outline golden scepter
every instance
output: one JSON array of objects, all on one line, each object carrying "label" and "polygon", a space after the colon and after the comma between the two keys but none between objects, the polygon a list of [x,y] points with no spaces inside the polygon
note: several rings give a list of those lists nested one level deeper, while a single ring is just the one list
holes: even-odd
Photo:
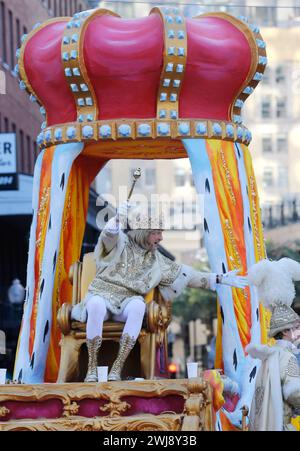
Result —
[{"label": "golden scepter", "polygon": [[134,171],[133,176],[134,179],[127,199],[127,203],[129,201],[131,197],[136,183],[139,178],[140,178],[141,174],[141,168],[138,168]]},{"label": "golden scepter", "polygon": [[[127,198],[127,201],[128,203],[131,197],[136,183],[139,178],[140,178],[141,174],[141,170],[142,169],[138,168],[133,172],[133,176],[134,180],[133,180],[131,188]],[[117,220],[119,223],[119,214],[117,210]]]}]

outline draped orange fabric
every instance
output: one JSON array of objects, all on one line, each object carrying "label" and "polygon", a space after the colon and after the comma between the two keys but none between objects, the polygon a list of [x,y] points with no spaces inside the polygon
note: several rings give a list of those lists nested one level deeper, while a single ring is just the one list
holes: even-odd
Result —
[{"label": "draped orange fabric", "polygon": [[[250,207],[251,223],[253,226],[253,244],[256,261],[266,258],[266,253],[264,241],[263,230],[261,219],[261,215],[259,203],[259,199],[256,181],[253,169],[251,154],[247,146],[241,145],[242,149],[243,149],[245,166],[248,182],[248,194]],[[271,313],[260,304],[261,332],[261,342],[264,344],[269,341],[267,333],[268,332]]]},{"label": "draped orange fabric", "polygon": [[[228,270],[240,269],[242,274],[246,274],[247,269],[246,256],[246,248],[244,238],[244,222],[243,201],[239,178],[238,167],[235,154],[234,143],[224,141],[210,140],[206,142],[207,152],[210,160],[212,171],[216,198],[223,235],[227,260]],[[248,288],[244,290],[232,289],[233,300],[236,319],[241,342],[244,348],[250,342],[251,336],[251,313],[250,292]]]},{"label": "draped orange fabric", "polygon": [[40,278],[46,234],[49,220],[50,202],[51,180],[51,168],[55,150],[55,146],[53,146],[44,153],[41,170],[39,199],[38,206],[38,212],[36,232],[36,248],[34,265],[35,279],[35,287],[34,291],[32,312],[30,322],[29,354],[32,354],[33,350],[36,328],[36,322],[38,309],[39,295],[41,287],[41,282]]},{"label": "draped orange fabric", "polygon": [[80,155],[73,164],[69,178],[66,194],[65,204],[63,216],[59,254],[58,254],[52,302],[52,323],[50,341],[46,365],[45,378],[45,382],[56,382],[59,367],[60,353],[59,343],[61,338],[61,334],[57,324],[57,314],[59,309],[64,302],[71,303],[72,297],[72,286],[68,278],[69,270],[71,265],[80,258],[82,242],[85,229],[88,206],[90,184],[104,164],[103,160],[97,160]]}]

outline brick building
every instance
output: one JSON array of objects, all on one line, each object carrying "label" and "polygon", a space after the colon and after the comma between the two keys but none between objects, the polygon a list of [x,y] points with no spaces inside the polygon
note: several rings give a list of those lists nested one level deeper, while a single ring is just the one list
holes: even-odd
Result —
[{"label": "brick building", "polygon": [[44,21],[52,17],[61,16],[72,16],[75,12],[87,9],[89,8],[88,2],[75,0],[0,0],[0,70],[4,71],[6,82],[6,95],[1,95],[0,100],[0,133],[11,132],[16,134],[17,142],[17,169],[19,173],[32,175],[34,164],[38,151],[36,143],[36,138],[40,130],[42,119],[38,106],[30,102],[29,97],[26,92],[21,92],[18,88],[17,78],[14,70],[17,63],[16,56],[16,50],[20,47],[22,35],[30,32],[36,23]]}]

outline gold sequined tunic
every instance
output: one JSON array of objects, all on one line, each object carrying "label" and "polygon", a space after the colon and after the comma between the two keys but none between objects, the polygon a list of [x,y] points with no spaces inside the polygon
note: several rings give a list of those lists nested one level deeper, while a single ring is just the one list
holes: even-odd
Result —
[{"label": "gold sequined tunic", "polygon": [[142,248],[127,236],[124,247],[117,261],[105,267],[101,266],[98,270],[95,278],[90,285],[88,291],[88,297],[97,294],[104,298],[108,309],[113,313],[118,314],[122,312],[132,296],[145,296],[147,293],[160,284],[164,286],[171,285],[178,276],[181,267],[157,251],[148,251]]}]

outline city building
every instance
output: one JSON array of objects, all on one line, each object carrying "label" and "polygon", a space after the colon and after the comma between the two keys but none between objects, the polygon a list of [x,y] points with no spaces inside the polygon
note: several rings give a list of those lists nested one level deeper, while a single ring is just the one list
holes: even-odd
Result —
[{"label": "city building", "polygon": [[[7,344],[6,348],[5,365],[11,371],[22,312],[22,307],[14,305],[9,301],[8,290],[14,279],[19,279],[22,285],[26,286],[26,274],[29,233],[32,215],[31,205],[33,173],[36,158],[39,152],[36,141],[43,119],[37,104],[30,101],[28,94],[18,88],[17,63],[16,50],[20,47],[22,36],[32,30],[35,24],[57,16],[72,16],[75,12],[91,8],[86,0],[0,0],[0,7],[0,231],[1,235],[0,264],[0,329],[6,333]],[[83,250],[90,250],[98,235],[95,219],[96,215],[96,203],[97,195],[95,191],[91,190],[88,224],[84,241]],[[4,157],[5,152],[11,154],[9,162],[14,166],[14,175],[5,176]]]}]

